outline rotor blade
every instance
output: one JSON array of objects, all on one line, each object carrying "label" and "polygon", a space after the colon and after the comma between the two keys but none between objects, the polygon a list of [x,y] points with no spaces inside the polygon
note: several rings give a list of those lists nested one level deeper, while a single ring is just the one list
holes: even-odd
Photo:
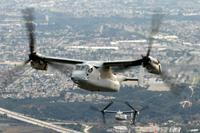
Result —
[{"label": "rotor blade", "polygon": [[106,122],[105,113],[103,112],[102,111],[103,123],[106,124]]},{"label": "rotor blade", "polygon": [[106,123],[105,114],[105,112],[101,110],[100,111],[97,107],[93,106],[90,106],[90,109],[96,111],[103,113],[102,114],[102,118],[104,125]]},{"label": "rotor blade", "polygon": [[34,15],[34,9],[32,8],[28,8],[22,11],[24,20],[25,20],[25,22],[28,38],[29,36],[29,41],[30,53],[34,53],[35,51],[35,25],[33,24],[34,18],[33,13]]},{"label": "rotor blade", "polygon": [[126,101],[125,104],[131,108],[132,110],[137,111],[134,107],[129,104],[130,103]]},{"label": "rotor blade", "polygon": [[[145,56],[149,56],[151,51],[154,39],[154,37],[159,31],[160,26],[162,21],[163,15],[164,14],[156,13],[154,15],[153,13],[151,25],[151,29],[150,34],[148,40],[148,48],[147,55]],[[162,11],[158,11],[156,12],[160,12]]]},{"label": "rotor blade", "polygon": [[136,111],[133,113],[132,122],[134,126],[136,122],[136,117],[138,113],[138,111]]},{"label": "rotor blade", "polygon": [[138,111],[136,110],[134,110],[132,120],[132,122],[135,126],[136,120],[137,115],[138,116],[140,112],[149,108],[148,104],[147,106],[144,107]]},{"label": "rotor blade", "polygon": [[102,111],[103,112],[114,103],[113,102],[112,100],[108,105],[103,108]]}]

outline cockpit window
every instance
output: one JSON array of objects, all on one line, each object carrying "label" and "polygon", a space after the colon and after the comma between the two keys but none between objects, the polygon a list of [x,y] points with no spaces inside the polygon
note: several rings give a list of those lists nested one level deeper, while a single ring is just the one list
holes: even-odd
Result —
[{"label": "cockpit window", "polygon": [[80,71],[84,70],[90,72],[94,71],[93,70],[93,68],[91,68],[87,65],[76,65],[76,70],[82,70]]},{"label": "cockpit window", "polygon": [[77,65],[76,68],[76,70],[84,70],[85,68],[85,66],[81,65]]}]

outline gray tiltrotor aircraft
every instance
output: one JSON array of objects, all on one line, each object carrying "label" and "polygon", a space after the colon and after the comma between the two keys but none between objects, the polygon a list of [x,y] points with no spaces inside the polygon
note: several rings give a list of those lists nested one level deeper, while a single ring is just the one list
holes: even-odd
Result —
[{"label": "gray tiltrotor aircraft", "polygon": [[23,11],[26,26],[27,32],[29,39],[29,43],[30,51],[29,58],[28,60],[24,62],[22,66],[27,65],[25,64],[30,63],[32,67],[38,70],[47,70],[49,66],[54,65],[68,65],[72,67],[73,68],[71,72],[71,80],[81,88],[86,90],[93,91],[111,92],[115,92],[120,90],[121,82],[126,81],[138,81],[138,79],[128,77],[120,75],[114,74],[113,71],[116,73],[116,72],[128,69],[128,68],[136,66],[142,66],[147,69],[148,72],[151,73],[159,75],[162,73],[161,69],[161,65],[159,60],[150,56],[150,52],[152,47],[153,39],[153,35],[154,35],[158,32],[159,26],[160,24],[159,19],[152,19],[152,28],[149,39],[149,45],[148,50],[146,55],[142,55],[142,58],[137,60],[105,61],[94,61],[78,60],[66,58],[60,58],[47,56],[37,53],[35,47],[35,27],[33,23],[34,18],[33,17],[33,9],[28,8]]},{"label": "gray tiltrotor aircraft", "polygon": [[[126,122],[129,120],[130,120],[129,118],[131,117],[131,123],[135,125],[136,119],[136,118],[139,114],[139,112],[147,108],[148,108],[148,106],[141,108],[143,109],[137,110],[131,105],[130,104],[129,102],[125,102],[125,104],[132,110],[123,111],[117,110],[119,111],[107,109],[115,102],[112,101],[106,105],[103,109],[99,110],[98,108],[91,106],[93,110],[101,112],[103,117],[103,122],[106,123],[105,114],[113,113],[115,114],[115,118],[117,121]],[[129,114],[131,115],[128,115]]]}]

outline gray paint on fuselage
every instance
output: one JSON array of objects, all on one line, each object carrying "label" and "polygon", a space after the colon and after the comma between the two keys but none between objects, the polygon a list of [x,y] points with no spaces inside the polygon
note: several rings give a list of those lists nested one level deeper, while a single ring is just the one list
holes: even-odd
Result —
[{"label": "gray paint on fuselage", "polygon": [[101,79],[97,80],[89,79],[87,80],[79,80],[78,85],[81,88],[86,89],[84,90],[95,91],[111,92],[115,92],[119,91],[120,87],[120,83],[118,81],[114,81],[109,79]]},{"label": "gray paint on fuselage", "polygon": [[[74,70],[72,74],[72,78],[73,82],[77,84],[80,88],[91,91],[97,91],[110,92],[114,92],[119,91],[120,87],[120,83],[117,78],[112,72],[111,68],[105,67],[107,68],[96,68],[88,64],[81,64],[76,67],[77,69]],[[92,71],[88,71],[88,70],[92,68]]]}]

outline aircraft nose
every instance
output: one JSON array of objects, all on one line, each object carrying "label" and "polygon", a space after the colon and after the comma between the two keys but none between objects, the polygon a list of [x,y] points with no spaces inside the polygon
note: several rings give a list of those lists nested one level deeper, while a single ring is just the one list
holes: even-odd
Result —
[{"label": "aircraft nose", "polygon": [[75,72],[73,72],[71,78],[71,79],[74,83],[78,83],[80,79],[79,78],[80,74],[79,76],[79,73]]},{"label": "aircraft nose", "polygon": [[72,81],[76,83],[78,82],[78,78],[74,75],[72,75],[71,78]]},{"label": "aircraft nose", "polygon": [[71,77],[71,80],[74,81],[75,80],[74,77]]},{"label": "aircraft nose", "polygon": [[71,80],[76,83],[77,83],[77,84],[83,80],[85,80],[86,79],[84,73],[83,72],[75,71],[72,73]]}]

